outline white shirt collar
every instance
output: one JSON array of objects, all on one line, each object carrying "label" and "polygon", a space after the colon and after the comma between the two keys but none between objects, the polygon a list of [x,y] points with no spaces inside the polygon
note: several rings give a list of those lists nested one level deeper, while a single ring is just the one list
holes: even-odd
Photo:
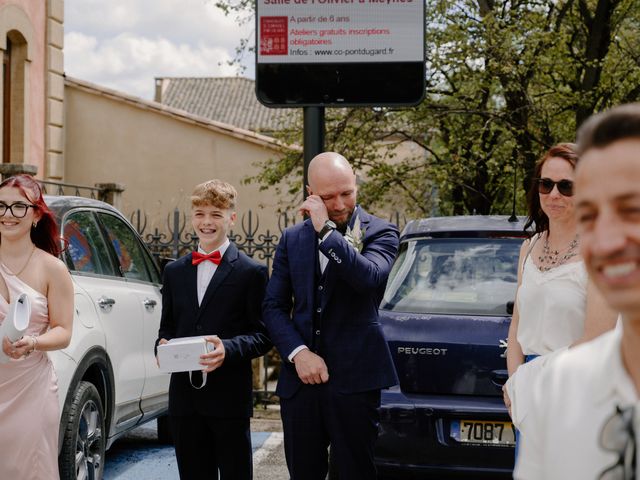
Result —
[{"label": "white shirt collar", "polygon": [[209,254],[216,250],[220,252],[221,257],[224,257],[224,255],[226,251],[230,244],[230,239],[226,238],[224,243],[217,249],[212,250],[214,251],[209,252],[205,251],[202,247],[201,244],[198,244],[198,252],[204,254]]},{"label": "white shirt collar", "polygon": [[611,341],[606,343],[600,351],[600,361],[597,368],[595,369],[591,384],[593,398],[595,403],[600,403],[605,401],[613,395],[617,396],[626,403],[633,403],[638,400],[634,385],[629,374],[624,366],[622,358],[621,343],[623,332],[623,324],[619,321],[611,334]]},{"label": "white shirt collar", "polygon": [[358,211],[359,205],[355,205],[350,220],[350,224],[352,219],[353,220],[355,221],[355,217],[357,217],[358,213]]}]

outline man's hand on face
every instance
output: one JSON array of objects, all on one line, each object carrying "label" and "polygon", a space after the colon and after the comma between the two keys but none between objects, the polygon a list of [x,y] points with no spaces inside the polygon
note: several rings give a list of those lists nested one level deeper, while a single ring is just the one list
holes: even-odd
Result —
[{"label": "man's hand on face", "polygon": [[327,209],[322,199],[316,195],[309,195],[299,208],[299,212],[303,215],[307,215],[311,218],[315,231],[318,232],[322,229],[325,223],[329,218]]},{"label": "man's hand on face", "polygon": [[306,384],[317,384],[326,383],[329,378],[328,370],[324,361],[321,357],[307,349],[303,349],[293,357],[294,364],[298,375],[302,382]]}]

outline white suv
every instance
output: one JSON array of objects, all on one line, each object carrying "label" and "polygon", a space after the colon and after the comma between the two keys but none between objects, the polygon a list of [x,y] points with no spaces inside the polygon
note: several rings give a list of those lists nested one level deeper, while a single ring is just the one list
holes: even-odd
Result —
[{"label": "white suv", "polygon": [[147,421],[160,417],[159,435],[167,439],[166,419],[169,376],[158,371],[152,347],[157,336],[161,313],[160,274],[157,264],[132,226],[116,209],[105,203],[80,197],[48,196],[46,202],[56,216],[67,247],[61,256],[72,274],[75,292],[75,310],[72,340],[67,349],[50,353],[58,378],[61,413],[59,461],[61,480],[92,478],[102,479],[105,451],[117,437]]}]

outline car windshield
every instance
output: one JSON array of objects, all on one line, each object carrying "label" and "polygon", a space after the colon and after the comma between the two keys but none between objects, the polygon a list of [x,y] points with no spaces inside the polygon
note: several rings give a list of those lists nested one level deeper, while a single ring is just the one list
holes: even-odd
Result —
[{"label": "car windshield", "polygon": [[381,308],[386,310],[413,313],[492,315],[508,315],[508,302],[514,302],[517,280],[517,265],[521,239],[505,238],[441,238],[413,240],[402,244],[400,252],[390,275]]}]

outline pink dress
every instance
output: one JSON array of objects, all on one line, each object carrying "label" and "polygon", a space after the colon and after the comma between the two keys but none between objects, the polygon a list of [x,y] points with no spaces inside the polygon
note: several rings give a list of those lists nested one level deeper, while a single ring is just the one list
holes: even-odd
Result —
[{"label": "pink dress", "polygon": [[[27,357],[0,364],[0,479],[31,480],[59,479],[57,458],[58,450],[59,411],[57,377],[46,352],[35,351]],[[47,331],[49,324],[47,298],[15,276],[8,274],[0,265],[0,272],[6,283],[12,299],[25,292],[29,297],[31,304],[31,316],[26,335],[39,335]],[[4,319],[8,310],[8,302],[0,294],[0,324]]]}]

